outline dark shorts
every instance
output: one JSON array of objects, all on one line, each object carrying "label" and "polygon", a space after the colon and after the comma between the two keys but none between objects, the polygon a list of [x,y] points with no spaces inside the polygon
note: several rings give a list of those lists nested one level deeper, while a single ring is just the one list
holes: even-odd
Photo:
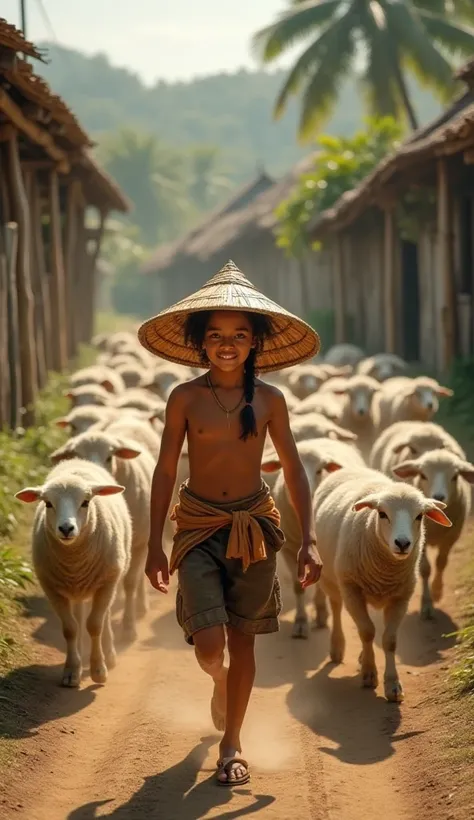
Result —
[{"label": "dark shorts", "polygon": [[249,635],[272,633],[279,630],[278,616],[281,611],[280,585],[276,572],[276,551],[267,545],[267,558],[251,564],[244,573],[241,559],[226,559],[226,551],[231,527],[224,527],[204,542],[194,547],[185,555],[177,570],[179,585],[176,603],[177,619],[184,632],[185,640],[193,645],[193,634],[208,627],[227,624]]}]

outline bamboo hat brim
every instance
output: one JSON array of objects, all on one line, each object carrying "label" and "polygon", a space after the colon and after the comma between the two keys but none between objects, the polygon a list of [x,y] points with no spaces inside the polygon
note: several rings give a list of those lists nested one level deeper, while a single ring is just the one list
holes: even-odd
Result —
[{"label": "bamboo hat brim", "polygon": [[262,314],[270,319],[273,331],[272,336],[266,339],[262,351],[257,354],[256,369],[260,372],[269,372],[301,363],[317,354],[320,347],[319,335],[306,322],[290,313],[260,292],[243,274],[231,260],[195,293],[164,310],[141,325],[138,331],[139,342],[150,352],[164,359],[184,365],[204,368],[199,351],[184,342],[184,325],[188,315],[201,311],[231,310]]}]

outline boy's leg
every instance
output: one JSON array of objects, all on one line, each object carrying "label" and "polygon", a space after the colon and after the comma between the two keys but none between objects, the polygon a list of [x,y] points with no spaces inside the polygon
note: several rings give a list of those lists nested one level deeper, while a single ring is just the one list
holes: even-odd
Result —
[{"label": "boy's leg", "polygon": [[223,625],[218,625],[203,629],[192,635],[195,647],[195,655],[202,670],[212,677],[214,682],[214,692],[211,707],[213,719],[216,729],[224,732],[225,726],[227,683],[227,669],[224,665],[225,633]]},{"label": "boy's leg", "polygon": [[[227,702],[225,732],[220,745],[220,759],[239,757],[241,749],[240,733],[247,709],[255,677],[255,657],[254,652],[255,636],[246,634],[232,627],[228,627],[228,646],[230,662],[227,680]],[[218,774],[218,779],[223,782],[231,782],[238,781],[247,775],[247,770],[241,763],[234,763],[227,772],[223,771]]]}]

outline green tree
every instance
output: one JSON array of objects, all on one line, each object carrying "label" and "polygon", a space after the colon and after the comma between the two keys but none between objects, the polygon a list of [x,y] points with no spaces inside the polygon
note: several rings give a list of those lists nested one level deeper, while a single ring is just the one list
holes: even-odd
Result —
[{"label": "green tree", "polygon": [[108,170],[132,201],[134,208],[130,218],[140,229],[140,239],[145,245],[152,246],[161,241],[166,241],[173,238],[187,226],[190,210],[187,195],[186,170],[186,158],[184,152],[164,144],[153,134],[145,134],[126,128],[114,135],[105,139],[100,148],[101,158]]},{"label": "green tree", "polygon": [[367,176],[385,156],[397,149],[402,132],[400,126],[391,116],[378,119],[370,118],[366,121],[366,130],[356,133],[352,138],[321,136],[318,140],[318,146],[321,150],[315,155],[315,162],[313,170],[301,176],[297,187],[289,198],[280,204],[276,212],[279,221],[277,245],[286,249],[291,254],[297,256],[309,247],[307,228],[308,223],[318,213],[330,208],[343,193],[353,188]]},{"label": "green tree", "polygon": [[233,184],[220,168],[220,153],[218,148],[214,146],[202,145],[192,149],[189,157],[191,181],[189,187],[190,195],[199,212],[205,212],[215,206],[227,194],[228,196]]},{"label": "green tree", "polygon": [[418,120],[407,84],[406,73],[413,73],[422,84],[433,89],[441,99],[447,99],[453,92],[452,68],[447,55],[471,55],[474,51],[474,30],[466,25],[474,20],[473,4],[467,0],[291,0],[291,7],[267,27],[257,32],[254,38],[254,46],[266,62],[271,62],[300,41],[310,41],[309,45],[293,66],[278,96],[275,106],[275,115],[279,116],[284,111],[290,96],[303,89],[300,135],[309,139],[317,125],[326,119],[335,106],[343,80],[355,73],[359,59],[363,58],[365,67],[361,78],[371,112],[380,115],[406,116],[413,130],[418,127]]}]

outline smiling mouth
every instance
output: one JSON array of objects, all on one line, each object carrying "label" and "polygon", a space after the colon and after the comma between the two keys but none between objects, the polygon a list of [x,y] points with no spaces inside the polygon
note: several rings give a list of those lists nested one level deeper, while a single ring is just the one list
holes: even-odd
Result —
[{"label": "smiling mouth", "polygon": [[218,354],[218,358],[226,360],[232,360],[236,358],[237,358],[237,354]]}]

